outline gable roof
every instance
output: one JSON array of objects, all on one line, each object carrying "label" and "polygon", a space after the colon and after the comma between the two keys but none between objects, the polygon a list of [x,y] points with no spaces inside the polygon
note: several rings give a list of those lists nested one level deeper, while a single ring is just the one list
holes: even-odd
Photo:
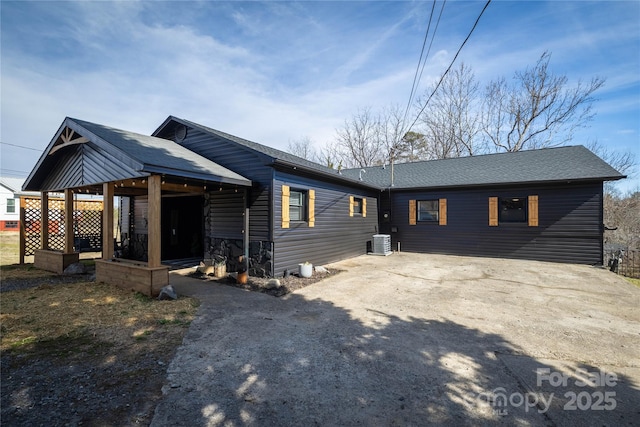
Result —
[{"label": "gable roof", "polygon": [[6,188],[10,191],[14,193],[19,193],[25,180],[24,178],[4,177],[0,177],[0,184]]},{"label": "gable roof", "polygon": [[251,186],[251,181],[237,173],[221,166],[169,140],[139,134],[81,120],[70,118],[66,118],[27,179],[23,187],[26,190],[48,191],[102,183],[125,179],[143,177],[153,174],[163,174],[180,177],[247,186]]},{"label": "gable roof", "polygon": [[[545,182],[596,181],[617,180],[625,177],[585,147],[580,145],[506,153],[493,154],[447,159],[394,164],[393,188],[400,189],[522,184]],[[367,172],[361,174],[362,180],[387,189],[391,184],[391,166],[362,168]],[[360,168],[344,170],[343,174],[357,179],[360,174]]]},{"label": "gable roof", "polygon": [[266,160],[266,162],[276,166],[290,167],[299,170],[341,181],[347,184],[379,190],[378,186],[355,179],[351,176],[342,175],[341,173],[334,169],[329,168],[318,163],[305,159],[284,151],[232,135],[200,124],[173,116],[169,116],[161,126],[153,132],[154,137],[162,134],[171,122],[180,123],[184,125],[201,131],[208,134],[223,138],[258,154]]}]

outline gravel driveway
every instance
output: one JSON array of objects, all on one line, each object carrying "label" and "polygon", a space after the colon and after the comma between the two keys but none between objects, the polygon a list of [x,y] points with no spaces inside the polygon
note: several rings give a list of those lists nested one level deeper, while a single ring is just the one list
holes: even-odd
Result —
[{"label": "gravel driveway", "polygon": [[163,397],[156,411],[152,426],[279,425],[479,425],[638,425],[640,418],[640,289],[607,271],[593,267],[525,261],[398,253],[386,257],[364,256],[331,265],[345,272],[280,298],[172,275],[172,282],[179,292],[201,298],[199,313],[170,367]]}]

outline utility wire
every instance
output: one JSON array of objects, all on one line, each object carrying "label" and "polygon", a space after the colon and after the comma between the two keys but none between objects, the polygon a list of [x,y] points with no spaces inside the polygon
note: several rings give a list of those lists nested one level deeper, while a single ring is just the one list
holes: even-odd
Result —
[{"label": "utility wire", "polygon": [[24,171],[16,170],[4,168],[0,168],[0,171],[4,173],[5,172],[13,173],[14,174],[27,175],[30,173],[26,171]]},{"label": "utility wire", "polygon": [[42,152],[42,150],[31,147],[24,146],[10,143],[0,141],[0,144],[26,149],[36,151]]},{"label": "utility wire", "polygon": [[430,53],[433,43],[435,39],[435,35],[438,29],[439,25],[443,12],[446,2],[446,0],[444,0],[437,20],[436,23],[429,47],[427,51],[427,55],[425,56],[425,60],[422,65],[422,69],[421,69],[419,78],[418,79],[418,83],[416,87],[419,86],[420,81],[423,74],[424,69],[426,65],[426,60],[428,57]]},{"label": "utility wire", "polygon": [[479,15],[470,31],[462,43],[448,67],[439,80],[436,86],[429,96],[424,105],[419,112],[414,120],[405,133],[410,131],[411,129],[416,123],[428,104],[443,81],[446,76],[449,72],[454,64],[462,49],[468,41],[480,20],[482,16],[488,7],[492,0],[488,0]]},{"label": "utility wire", "polygon": [[[420,71],[420,66],[423,61],[423,57],[429,34],[434,11],[436,3],[436,0],[433,0],[432,7],[425,35],[423,42],[419,59],[414,76],[412,86],[402,122],[403,127],[414,96],[417,89],[419,79],[418,76],[422,74]],[[424,61],[426,63],[427,54]],[[432,40],[433,42],[433,35]]]}]

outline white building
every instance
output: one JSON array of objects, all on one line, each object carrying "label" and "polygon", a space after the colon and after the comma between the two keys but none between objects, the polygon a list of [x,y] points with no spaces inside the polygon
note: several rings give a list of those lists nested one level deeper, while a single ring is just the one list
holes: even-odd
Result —
[{"label": "white building", "polygon": [[27,192],[22,192],[22,186],[25,180],[24,178],[0,177],[0,231],[19,231],[20,203],[20,195],[32,195],[39,196],[39,193]]}]

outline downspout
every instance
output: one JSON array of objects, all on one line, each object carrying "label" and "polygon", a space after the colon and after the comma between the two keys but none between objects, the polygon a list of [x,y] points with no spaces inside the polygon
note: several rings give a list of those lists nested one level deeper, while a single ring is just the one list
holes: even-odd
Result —
[{"label": "downspout", "polygon": [[[392,155],[390,159],[391,172],[390,170],[391,176],[390,185],[388,190],[389,192],[389,201],[390,229],[390,233],[391,239],[393,242],[393,225],[395,221],[393,211],[393,204],[391,190],[394,185],[394,159]],[[400,242],[397,242],[398,248],[398,253],[400,250]]]}]

